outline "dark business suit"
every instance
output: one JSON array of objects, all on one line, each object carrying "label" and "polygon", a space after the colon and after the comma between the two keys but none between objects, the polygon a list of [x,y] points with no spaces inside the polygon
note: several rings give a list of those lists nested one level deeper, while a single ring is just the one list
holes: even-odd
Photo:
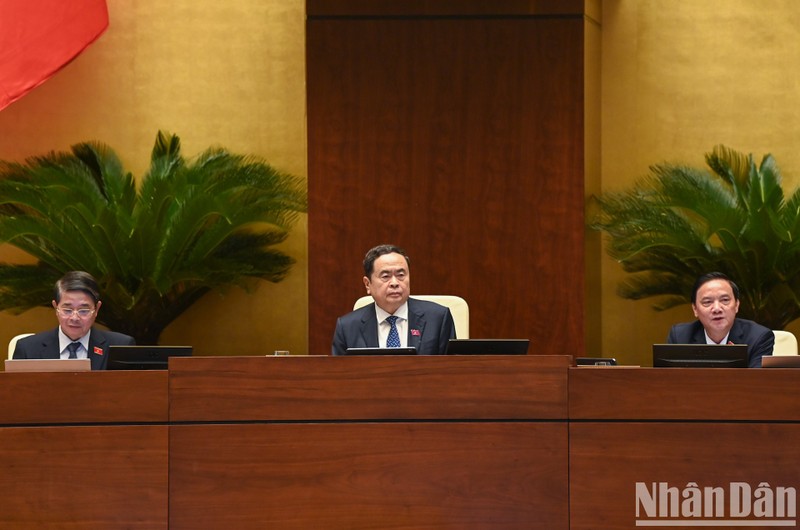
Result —
[{"label": "dark business suit", "polygon": [[[58,328],[54,329],[23,338],[18,341],[12,359],[60,359]],[[105,370],[107,366],[108,346],[113,345],[131,345],[135,344],[133,337],[124,334],[92,328],[89,340],[88,357],[91,363],[91,370]]]},{"label": "dark business suit", "polygon": [[[445,354],[449,339],[455,338],[455,326],[449,308],[433,302],[408,298],[408,326],[407,345],[416,348],[418,355],[430,355]],[[348,348],[378,347],[378,323],[374,302],[338,318],[332,346],[332,355],[344,355]]]},{"label": "dark business suit", "polygon": [[[748,344],[748,364],[750,368],[761,367],[761,358],[765,355],[772,355],[775,338],[772,330],[749,320],[736,318],[728,336],[728,341],[738,344]],[[674,325],[669,332],[667,342],[675,344],[705,344],[706,340],[702,323],[698,320],[693,322]]]}]

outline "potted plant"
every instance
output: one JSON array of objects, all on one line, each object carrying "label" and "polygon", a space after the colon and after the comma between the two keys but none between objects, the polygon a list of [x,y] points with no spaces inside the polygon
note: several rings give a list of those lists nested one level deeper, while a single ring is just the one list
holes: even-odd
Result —
[{"label": "potted plant", "polygon": [[116,153],[105,144],[90,142],[73,145],[71,150],[28,159],[25,163],[0,162],[0,242],[9,243],[36,258],[36,265],[0,263],[0,309],[20,313],[37,306],[49,306],[54,282],[67,270],[84,270],[97,277],[104,303],[96,321],[113,329],[133,336],[141,344],[156,344],[163,329],[211,289],[234,285],[245,287],[256,280],[281,281],[295,260],[272,247],[285,240],[298,215],[308,210],[305,184],[301,179],[279,171],[256,157],[233,154],[222,148],[211,148],[189,161],[181,155],[179,137],[163,132],[157,134],[148,173],[137,182],[123,167]]},{"label": "potted plant", "polygon": [[618,287],[619,296],[635,300],[658,296],[654,309],[662,310],[690,302],[693,283],[700,274],[719,270],[735,280],[741,289],[740,317],[754,320],[773,329],[781,329],[800,316],[800,193],[796,189],[787,199],[781,186],[781,175],[774,158],[768,153],[757,166],[752,157],[718,145],[704,157],[710,170],[671,164],[656,165],[650,168],[650,174],[626,191],[606,193],[596,198],[599,208],[590,226],[607,234],[607,251],[630,275]]}]

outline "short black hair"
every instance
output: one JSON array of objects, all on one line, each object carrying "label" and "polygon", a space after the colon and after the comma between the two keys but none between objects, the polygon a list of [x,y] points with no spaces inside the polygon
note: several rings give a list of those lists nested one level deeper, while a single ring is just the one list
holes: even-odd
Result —
[{"label": "short black hair", "polygon": [[95,304],[100,300],[99,289],[96,279],[90,274],[83,271],[69,271],[55,283],[54,296],[56,303],[60,303],[62,294],[69,291],[79,291],[83,292],[92,298]]},{"label": "short black hair", "polygon": [[410,267],[410,258],[408,257],[403,249],[395,245],[389,244],[381,244],[370,249],[366,254],[363,263],[364,272],[366,277],[370,278],[374,270],[374,263],[377,258],[383,255],[394,253],[402,255]]},{"label": "short black hair", "polygon": [[713,280],[722,280],[727,281],[730,285],[734,296],[734,300],[739,300],[739,294],[740,296],[739,288],[734,281],[729,278],[728,276],[721,272],[709,272],[698,277],[694,285],[691,297],[691,303],[696,305],[696,298],[698,290],[706,283]]}]

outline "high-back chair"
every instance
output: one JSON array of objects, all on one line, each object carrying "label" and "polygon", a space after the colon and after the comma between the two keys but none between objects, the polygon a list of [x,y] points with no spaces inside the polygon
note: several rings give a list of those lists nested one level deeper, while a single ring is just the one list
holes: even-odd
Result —
[{"label": "high-back chair", "polygon": [[12,359],[15,348],[17,341],[25,337],[33,335],[33,333],[25,333],[14,336],[10,341],[8,347],[8,359]]},{"label": "high-back chair", "polygon": [[779,356],[792,355],[798,355],[798,342],[793,333],[781,330],[773,330],[775,337],[775,342],[773,351],[773,355]]}]

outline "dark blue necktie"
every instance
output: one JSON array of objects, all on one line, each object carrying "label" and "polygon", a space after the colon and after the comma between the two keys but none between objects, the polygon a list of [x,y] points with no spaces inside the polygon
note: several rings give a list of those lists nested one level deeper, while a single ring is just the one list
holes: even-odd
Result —
[{"label": "dark blue necktie", "polygon": [[390,329],[387,341],[387,348],[399,348],[401,345],[398,330],[396,326],[397,316],[390,316],[385,319],[390,325]]},{"label": "dark blue necktie", "polygon": [[67,347],[67,348],[69,352],[69,358],[72,359],[77,359],[77,351],[80,346],[80,342],[71,342]]}]

